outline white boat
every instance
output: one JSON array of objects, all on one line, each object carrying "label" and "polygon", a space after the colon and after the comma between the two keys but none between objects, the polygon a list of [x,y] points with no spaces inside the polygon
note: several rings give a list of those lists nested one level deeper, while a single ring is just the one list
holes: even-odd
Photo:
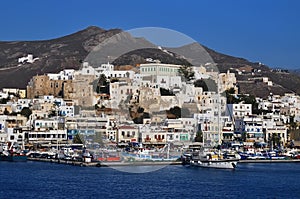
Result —
[{"label": "white boat", "polygon": [[215,152],[204,151],[203,149],[203,151],[195,152],[193,153],[190,161],[190,165],[193,166],[209,168],[228,169],[235,169],[240,158],[237,153],[237,155],[234,158],[230,157],[231,158],[226,158],[222,155]]}]

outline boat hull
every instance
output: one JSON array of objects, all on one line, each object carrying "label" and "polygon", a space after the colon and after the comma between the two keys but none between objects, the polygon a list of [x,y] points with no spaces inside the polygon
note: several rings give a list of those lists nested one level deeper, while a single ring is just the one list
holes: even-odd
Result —
[{"label": "boat hull", "polygon": [[196,160],[192,160],[190,163],[192,166],[208,168],[225,169],[235,169],[237,165],[238,161],[239,160],[216,160],[206,161]]},{"label": "boat hull", "polygon": [[0,156],[0,161],[4,161],[19,162],[26,162],[27,160],[27,156],[23,155],[25,156],[17,156],[11,155],[13,156]]}]

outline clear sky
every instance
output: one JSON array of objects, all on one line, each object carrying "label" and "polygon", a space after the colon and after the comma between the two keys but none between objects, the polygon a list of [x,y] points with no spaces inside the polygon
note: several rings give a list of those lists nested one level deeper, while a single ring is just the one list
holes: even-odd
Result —
[{"label": "clear sky", "polygon": [[300,1],[296,0],[193,0],[122,0],[118,1],[110,0],[103,1],[99,0],[28,0],[12,0],[6,1],[2,0],[0,4],[0,40],[4,41],[13,40],[37,40],[54,38],[75,32],[91,25],[95,25],[105,29],[118,28],[125,30],[144,27],[159,27],[172,29],[185,34],[202,44],[222,53],[245,58],[251,61],[259,61],[272,67],[295,68],[300,68]]}]

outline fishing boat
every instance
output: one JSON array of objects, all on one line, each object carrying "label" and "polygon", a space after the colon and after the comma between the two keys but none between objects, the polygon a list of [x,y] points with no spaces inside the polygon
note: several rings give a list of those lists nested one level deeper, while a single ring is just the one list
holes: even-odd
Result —
[{"label": "fishing boat", "polygon": [[204,147],[202,150],[197,152],[193,152],[193,153],[190,160],[190,165],[193,166],[209,168],[228,169],[235,169],[240,158],[237,153],[235,157],[226,157],[218,152],[216,151],[206,150]]}]

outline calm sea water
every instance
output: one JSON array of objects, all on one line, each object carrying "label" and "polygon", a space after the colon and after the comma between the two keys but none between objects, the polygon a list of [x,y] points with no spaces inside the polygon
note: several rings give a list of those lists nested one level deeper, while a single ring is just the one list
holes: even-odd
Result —
[{"label": "calm sea water", "polygon": [[[233,171],[229,170],[222,170],[199,168],[188,168],[181,166],[168,166],[162,169],[152,172],[136,174],[117,171],[111,168],[101,168],[79,167],[52,163],[32,162],[20,163],[4,162],[0,162],[0,198],[157,198],[176,198],[180,199],[185,198],[290,198],[300,198],[300,163],[256,164],[239,164],[237,169]],[[141,170],[144,168],[137,168]]]}]

